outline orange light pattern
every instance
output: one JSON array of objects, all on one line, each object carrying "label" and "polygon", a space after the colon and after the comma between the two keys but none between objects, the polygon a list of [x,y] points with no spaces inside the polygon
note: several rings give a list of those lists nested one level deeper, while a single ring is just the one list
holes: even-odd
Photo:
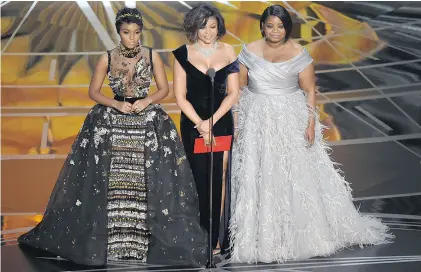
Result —
[{"label": "orange light pattern", "polygon": [[[2,108],[2,155],[33,154],[67,154],[88,110],[94,103],[88,97],[87,93],[94,63],[101,52],[106,50],[93,27],[76,2],[39,2],[24,23],[1,57],[3,68],[1,72],[2,84],[1,102]],[[384,44],[369,25],[359,22],[325,6],[307,1],[301,2],[288,2],[295,23],[294,27],[293,38],[306,46],[315,60],[315,64],[339,65],[360,60],[382,48]],[[160,53],[165,63],[168,80],[172,82],[172,67],[173,57],[170,51],[187,41],[184,34],[180,31],[180,27],[186,7],[176,2],[138,2],[137,6],[144,14],[145,27],[143,35],[143,43],[156,49],[166,49]],[[222,40],[235,46],[239,53],[242,44],[261,38],[259,30],[259,16],[269,4],[265,2],[251,2],[240,1],[227,4],[213,2],[221,11],[226,21],[226,26],[229,32]],[[1,21],[2,41],[3,48],[10,40],[4,37],[13,33],[33,2],[22,2],[7,4],[3,9]],[[108,18],[106,10],[102,2],[89,2],[90,6],[113,41],[117,42],[113,24]],[[320,117],[323,123],[332,129],[325,131],[325,138],[330,141],[340,140],[341,136],[331,116],[326,113],[322,104],[320,110]],[[162,102],[178,126],[179,116],[172,93]],[[98,52],[90,55],[57,55],[51,54],[36,56],[10,54],[15,53],[44,52],[51,53],[70,52],[71,50],[79,52]],[[121,1],[115,1],[111,3],[114,13],[125,4]],[[102,91],[109,96],[113,95],[110,88],[106,85]],[[19,9],[19,13],[8,12],[8,10]]]}]

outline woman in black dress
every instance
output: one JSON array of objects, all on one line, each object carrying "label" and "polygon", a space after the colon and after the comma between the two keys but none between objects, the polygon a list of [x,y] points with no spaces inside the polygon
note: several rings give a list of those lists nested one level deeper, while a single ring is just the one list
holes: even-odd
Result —
[{"label": "woman in black dress", "polygon": [[[232,46],[217,41],[226,33],[223,17],[217,9],[207,4],[201,4],[188,12],[185,17],[183,27],[191,44],[182,46],[172,52],[175,56],[174,67],[174,90],[178,106],[181,108],[181,130],[182,138],[188,160],[192,169],[199,196],[201,223],[209,232],[209,173],[208,162],[210,157],[209,153],[201,154],[194,154],[194,143],[196,138],[203,137],[208,144],[213,139],[209,132],[209,119],[213,114],[214,136],[220,136],[233,135],[233,120],[231,110],[232,106],[237,102],[239,90],[239,83],[238,79],[239,65],[236,59],[236,54]],[[212,216],[213,220],[212,233],[213,237],[212,242],[215,253],[228,248],[228,230],[230,199],[230,152],[216,152],[214,156]],[[214,112],[210,112],[210,102],[211,82],[206,73],[209,68],[216,69],[214,95]]]}]

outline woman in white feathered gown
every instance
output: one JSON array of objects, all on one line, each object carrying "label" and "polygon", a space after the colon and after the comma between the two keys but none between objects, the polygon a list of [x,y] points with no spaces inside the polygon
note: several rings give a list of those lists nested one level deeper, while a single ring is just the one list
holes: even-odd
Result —
[{"label": "woman in white feathered gown", "polygon": [[335,167],[328,154],[328,148],[322,140],[322,127],[315,113],[315,79],[311,56],[306,49],[288,39],[292,26],[291,19],[285,9],[277,4],[266,9],[261,18],[261,28],[264,39],[244,46],[239,56],[241,64],[240,77],[244,86],[239,104],[238,136],[233,147],[232,200],[231,204],[232,214],[230,223],[231,257],[232,262],[283,262],[288,259],[297,259],[329,255],[344,247],[354,245],[374,245],[391,242],[393,235],[388,232],[388,227],[373,217],[360,214],[354,206],[350,187]]}]

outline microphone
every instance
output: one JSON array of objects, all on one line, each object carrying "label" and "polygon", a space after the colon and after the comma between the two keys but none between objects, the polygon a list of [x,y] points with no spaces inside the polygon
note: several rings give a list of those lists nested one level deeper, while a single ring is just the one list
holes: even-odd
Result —
[{"label": "microphone", "polygon": [[214,68],[209,68],[206,73],[211,79],[213,82],[216,72]]}]

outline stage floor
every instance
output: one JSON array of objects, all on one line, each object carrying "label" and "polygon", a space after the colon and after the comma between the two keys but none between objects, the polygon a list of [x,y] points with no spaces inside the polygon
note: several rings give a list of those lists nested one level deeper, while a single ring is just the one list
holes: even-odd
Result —
[{"label": "stage floor", "polygon": [[[281,264],[266,264],[262,263],[254,264],[237,264],[229,263],[221,256],[216,257],[217,268],[212,270],[183,267],[164,266],[145,264],[134,261],[111,261],[106,268],[97,268],[75,265],[65,260],[41,251],[28,248],[21,248],[16,241],[17,237],[29,228],[20,228],[3,231],[2,236],[1,258],[2,262],[1,272],[38,272],[71,271],[89,272],[100,271],[123,271],[127,272],[142,271],[287,271],[292,272],[315,271],[328,271],[341,272],[345,271],[402,272],[421,271],[421,216],[390,214],[379,215],[390,227],[392,231],[396,236],[395,243],[363,248],[356,247],[344,249],[327,258],[319,257],[297,261],[291,261]],[[410,206],[421,201],[421,196],[413,196],[401,202],[391,199],[382,201],[396,203],[395,208],[403,208],[402,203]],[[2,216],[2,224],[7,223],[13,225],[14,221],[25,222],[29,217],[24,215]],[[361,209],[370,209],[375,206],[372,200],[365,200],[361,203]]]}]

